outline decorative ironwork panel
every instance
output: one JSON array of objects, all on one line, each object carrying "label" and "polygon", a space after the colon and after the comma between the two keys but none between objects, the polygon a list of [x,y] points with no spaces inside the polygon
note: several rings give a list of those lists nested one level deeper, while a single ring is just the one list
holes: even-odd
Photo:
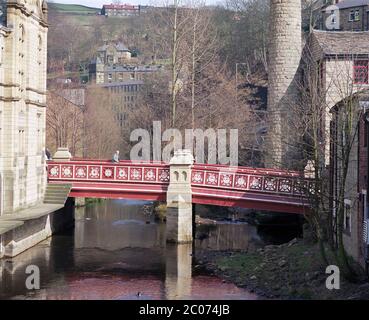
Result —
[{"label": "decorative ironwork panel", "polygon": [[82,179],[86,179],[87,177],[87,166],[75,166],[74,169],[74,174],[75,178]]},{"label": "decorative ironwork panel", "polygon": [[248,185],[248,176],[246,175],[235,175],[235,187],[238,188],[243,189],[247,189]]},{"label": "decorative ironwork panel", "polygon": [[203,184],[205,179],[204,178],[205,172],[203,171],[192,171],[192,175],[191,182],[195,184]]},{"label": "decorative ironwork panel", "polygon": [[123,181],[128,180],[128,167],[117,167],[116,170],[116,178],[117,180],[121,180]]},{"label": "decorative ironwork panel", "polygon": [[101,173],[100,166],[89,166],[88,169],[88,177],[91,179],[100,179]]},{"label": "decorative ironwork panel", "polygon": [[130,180],[137,181],[141,181],[142,179],[142,168],[130,168],[130,177],[129,175]]},{"label": "decorative ironwork panel", "polygon": [[205,183],[206,185],[217,186],[218,184],[219,177],[219,173],[210,172],[206,172],[206,176]]}]

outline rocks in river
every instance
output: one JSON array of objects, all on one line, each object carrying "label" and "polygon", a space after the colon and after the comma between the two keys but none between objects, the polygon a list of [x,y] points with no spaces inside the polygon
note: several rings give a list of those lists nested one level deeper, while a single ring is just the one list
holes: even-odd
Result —
[{"label": "rocks in river", "polygon": [[264,247],[264,251],[266,252],[270,252],[275,250],[277,248],[273,245],[268,245]]},{"label": "rocks in river", "polygon": [[195,223],[197,224],[214,225],[218,222],[215,220],[210,219],[206,218],[203,218],[198,215],[196,215],[195,218]]},{"label": "rocks in river", "polygon": [[151,205],[144,205],[142,208],[142,210],[144,214],[144,215],[151,216],[153,213],[153,206]]},{"label": "rocks in river", "polygon": [[294,238],[294,239],[290,241],[287,245],[287,247],[290,247],[298,242],[297,238]]},{"label": "rocks in river", "polygon": [[279,261],[278,264],[279,267],[284,267],[287,263],[287,261],[283,259]]}]

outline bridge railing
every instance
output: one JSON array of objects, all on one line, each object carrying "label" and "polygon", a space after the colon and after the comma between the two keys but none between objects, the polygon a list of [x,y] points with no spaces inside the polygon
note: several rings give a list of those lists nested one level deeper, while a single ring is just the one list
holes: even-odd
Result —
[{"label": "bridge railing", "polygon": [[[198,164],[197,163],[192,166],[191,183],[193,187],[200,187],[242,192],[243,191],[268,194],[281,195],[281,196],[306,197],[307,191],[312,189],[313,184],[312,180],[305,179],[301,172],[272,169],[241,167],[234,167],[218,165]],[[125,160],[118,163],[114,163],[109,160],[89,159],[73,159],[65,162],[48,161],[48,179],[55,182],[60,181],[119,183],[136,183],[168,185],[170,181],[170,167],[168,163],[160,162],[143,162],[139,163]]]},{"label": "bridge railing", "polygon": [[129,161],[121,161],[117,164],[107,160],[93,160],[72,159],[74,160],[64,162],[48,161],[48,177],[49,181],[88,181],[101,182],[138,183],[169,184],[170,177],[168,164],[157,162],[137,163]]},{"label": "bridge railing", "polygon": [[195,164],[192,169],[192,173],[191,180],[192,186],[201,187],[223,189],[233,191],[244,191],[260,193],[266,193],[284,196],[302,197],[306,197],[308,190],[312,190],[313,185],[313,181],[309,179],[305,179],[303,175],[299,172],[293,171],[288,171],[273,169],[238,167],[231,167],[212,165]]}]

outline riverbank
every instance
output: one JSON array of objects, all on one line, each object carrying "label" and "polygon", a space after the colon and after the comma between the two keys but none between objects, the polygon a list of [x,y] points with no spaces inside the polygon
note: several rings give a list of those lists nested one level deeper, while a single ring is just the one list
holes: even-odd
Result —
[{"label": "riverbank", "polygon": [[225,281],[229,281],[258,295],[265,298],[276,299],[369,299],[369,282],[362,282],[354,284],[348,282],[341,278],[341,290],[328,290],[325,285],[326,280],[328,275],[325,272],[325,267],[320,256],[318,245],[309,243],[303,240],[294,239],[288,243],[281,245],[269,245],[251,252],[232,252],[200,251],[196,253],[196,259],[199,265],[218,276],[222,277]]}]

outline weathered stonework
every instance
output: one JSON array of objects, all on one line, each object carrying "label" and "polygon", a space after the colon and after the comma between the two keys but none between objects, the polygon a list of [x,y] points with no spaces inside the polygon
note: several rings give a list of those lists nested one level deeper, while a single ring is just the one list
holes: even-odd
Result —
[{"label": "weathered stonework", "polygon": [[21,209],[41,202],[46,182],[46,175],[44,153],[45,144],[46,102],[46,68],[47,46],[47,8],[46,1],[36,0],[15,0],[6,2],[7,16],[0,26],[0,186],[4,186],[0,190],[0,214],[11,214]]},{"label": "weathered stonework", "polygon": [[294,80],[300,63],[302,48],[301,25],[301,1],[291,0],[271,0],[270,5],[270,31],[268,65],[268,102],[269,128],[266,146],[266,157],[265,162],[267,167],[284,167],[288,166],[291,158],[290,154],[292,150],[288,146],[288,141],[283,141],[288,137],[293,137],[296,135],[290,133],[287,118],[290,114],[296,100],[297,92]]},{"label": "weathered stonework", "polygon": [[170,162],[170,182],[167,193],[167,214],[166,221],[167,219],[166,227],[167,233],[166,237],[168,242],[183,243],[192,242],[193,238],[192,231],[192,202],[191,179],[191,167],[194,161],[192,154],[189,150],[180,150],[175,152],[174,156]]}]

